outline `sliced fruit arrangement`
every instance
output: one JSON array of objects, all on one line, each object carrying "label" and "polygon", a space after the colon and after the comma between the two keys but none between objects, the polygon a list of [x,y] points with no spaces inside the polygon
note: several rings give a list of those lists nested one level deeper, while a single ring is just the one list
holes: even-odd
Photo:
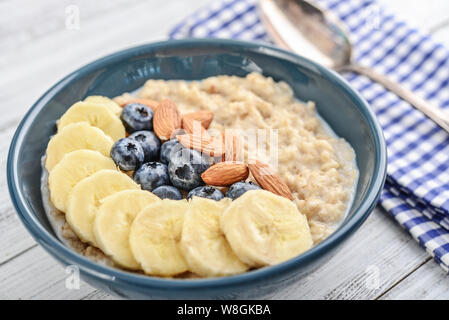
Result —
[{"label": "sliced fruit arrangement", "polygon": [[56,208],[61,211],[66,212],[68,203],[69,194],[75,185],[82,180],[98,171],[105,169],[116,170],[116,165],[110,158],[103,155],[99,151],[86,150],[77,150],[66,154],[58,164],[50,171],[48,180],[51,198],[51,201]]},{"label": "sliced fruit arrangement", "polygon": [[69,108],[59,120],[58,123],[58,130],[60,130],[71,123],[82,122],[87,122],[93,126],[101,129],[105,134],[109,136],[115,141],[121,138],[125,137],[125,128],[120,120],[109,107],[102,104],[90,102],[77,102]]},{"label": "sliced fruit arrangement", "polygon": [[[227,130],[214,137],[207,131],[213,120],[213,113],[205,110],[181,114],[173,101],[166,99],[160,102],[128,96],[117,102],[102,96],[91,96],[71,106],[58,122],[58,132],[48,143],[45,166],[49,173],[49,185],[51,200],[55,207],[65,213],[67,223],[81,240],[99,248],[119,266],[131,270],[141,270],[150,275],[168,277],[190,272],[203,277],[226,276],[244,272],[249,269],[275,264],[300,254],[311,246],[312,242],[306,219],[298,210],[292,201],[293,197],[288,187],[269,165],[259,161],[243,162],[243,144],[237,133],[232,130]],[[258,184],[247,180],[254,179]]]},{"label": "sliced fruit arrangement", "polygon": [[129,243],[129,237],[131,226],[138,213],[148,205],[159,201],[158,197],[149,192],[140,190],[130,189],[114,193],[103,199],[102,203],[98,209],[95,219],[93,229],[96,243],[101,250],[119,265],[125,268],[133,270],[141,270],[140,264],[135,259],[131,251]]},{"label": "sliced fruit arrangement", "polygon": [[[172,186],[187,193],[187,199],[194,195],[219,200],[224,196],[222,191],[236,183],[245,183],[251,171],[252,177],[263,188],[282,196],[293,199],[289,188],[275,172],[268,165],[258,161],[249,166],[243,162],[243,143],[235,130],[225,130],[216,137],[209,134],[208,129],[213,120],[213,113],[208,110],[204,110],[182,114],[178,110],[176,103],[168,99],[162,100],[156,107],[153,101],[137,100],[128,95],[121,101],[123,108],[121,118],[130,136],[117,140],[111,149],[111,157],[121,170],[132,172],[134,180],[145,190],[152,191],[162,186]],[[239,192],[230,193],[232,199],[242,194],[245,188],[239,188]],[[175,199],[179,196],[171,189],[169,198]],[[164,190],[160,196],[167,195]],[[218,189],[210,187],[222,187]]]},{"label": "sliced fruit arrangement", "polygon": [[84,102],[96,104],[100,104],[105,106],[117,116],[118,116],[122,113],[122,109],[117,103],[110,99],[104,96],[88,96],[84,101]]},{"label": "sliced fruit arrangement", "polygon": [[251,267],[260,267],[277,264],[294,257],[302,253],[311,247],[313,243],[306,217],[300,213],[294,203],[285,198],[264,190],[251,190],[232,202],[221,217],[221,228],[235,253],[239,259]]},{"label": "sliced fruit arrangement", "polygon": [[98,128],[92,126],[86,122],[77,122],[68,125],[63,128],[55,135],[50,140],[47,147],[45,167],[49,172],[62,159],[64,155],[73,151],[83,149],[98,151],[105,156],[108,156],[114,141],[101,130]]},{"label": "sliced fruit arrangement", "polygon": [[123,190],[134,189],[138,191],[139,187],[128,175],[116,170],[100,170],[92,175],[81,180],[72,190],[69,195],[66,215],[66,219],[70,226],[81,239],[96,246],[96,242],[93,232],[93,224],[100,206],[103,198]]},{"label": "sliced fruit arrangement", "polygon": [[220,228],[220,218],[225,210],[230,205],[231,199],[224,199],[220,201],[215,201],[208,199],[194,197],[190,203],[189,207],[185,214],[181,240],[182,251],[189,268],[194,273],[204,277],[225,276],[241,273],[247,270],[248,266],[241,262],[234,253]]},{"label": "sliced fruit arrangement", "polygon": [[141,265],[144,272],[152,275],[163,276],[174,276],[185,272],[189,270],[180,246],[181,237],[183,228],[184,216],[188,208],[188,204],[186,200],[173,200],[165,199],[148,206],[139,213],[132,224],[130,234],[129,241],[131,249],[135,258]]}]

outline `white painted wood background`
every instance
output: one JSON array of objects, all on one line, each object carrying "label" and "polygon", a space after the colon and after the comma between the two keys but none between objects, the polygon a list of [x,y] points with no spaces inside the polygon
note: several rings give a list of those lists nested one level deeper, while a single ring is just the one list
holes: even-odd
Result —
[{"label": "white painted wood background", "polygon": [[[37,245],[21,224],[11,204],[7,188],[5,171],[7,150],[12,136],[18,123],[31,105],[45,90],[68,73],[95,59],[124,48],[152,41],[164,39],[172,26],[190,13],[207,4],[208,0],[171,1],[157,0],[102,0],[98,1],[80,0],[0,0],[0,158],[1,162],[0,193],[0,299],[110,299],[114,298],[84,283],[79,290],[68,290],[65,286],[66,273],[62,267]],[[275,297],[293,299],[393,299],[404,298],[427,299],[449,299],[449,286],[447,276],[422,248],[381,209],[377,208],[356,234],[349,240],[338,254],[306,279],[301,285]],[[416,26],[433,34],[434,38],[449,46],[449,0],[381,0],[384,4]],[[66,10],[69,5],[76,5],[80,11],[80,30],[68,30],[65,26]],[[376,272],[378,285],[369,277]]]}]

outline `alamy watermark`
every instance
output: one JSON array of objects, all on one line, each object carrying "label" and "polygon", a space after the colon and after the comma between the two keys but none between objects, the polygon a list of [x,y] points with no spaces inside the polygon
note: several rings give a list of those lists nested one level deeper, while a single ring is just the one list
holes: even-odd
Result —
[{"label": "alamy watermark", "polygon": [[73,5],[68,5],[65,9],[66,18],[65,19],[65,23],[66,29],[71,30],[79,30],[80,28],[80,11],[79,6],[71,4]]},{"label": "alamy watermark", "polygon": [[[220,161],[230,161],[245,162],[251,164],[257,161],[261,161],[276,169],[278,165],[278,154],[279,150],[278,143],[278,129],[226,129],[222,131],[211,129],[205,131],[202,127],[200,121],[193,121],[193,130],[191,134],[187,134],[184,132],[176,132],[170,137],[173,139],[178,137],[182,144],[175,147],[172,152],[181,152],[186,161],[195,164],[199,164],[205,159],[198,157],[192,156],[190,149],[195,149],[201,152],[203,156],[212,161],[218,157]],[[184,148],[181,146],[189,146],[189,148]]]},{"label": "alamy watermark", "polygon": [[68,275],[65,282],[65,287],[70,290],[79,290],[80,288],[80,274],[79,267],[76,265],[70,265],[66,267],[65,271]]}]

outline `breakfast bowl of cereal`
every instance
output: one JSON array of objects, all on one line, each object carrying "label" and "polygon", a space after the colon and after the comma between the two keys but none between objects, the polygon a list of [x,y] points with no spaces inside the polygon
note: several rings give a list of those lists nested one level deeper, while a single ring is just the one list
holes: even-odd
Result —
[{"label": "breakfast bowl of cereal", "polygon": [[338,74],[299,56],[264,44],[218,39],[190,39],[154,43],[128,49],[95,61],[67,76],[46,92],[31,108],[20,124],[12,140],[7,163],[8,185],[13,203],[22,222],[37,242],[62,265],[75,265],[86,282],[109,293],[128,298],[256,298],[269,297],[291,286],[298,285],[303,277],[338,253],[338,247],[363,223],[375,206],[386,176],[386,149],[381,129],[367,103]]}]

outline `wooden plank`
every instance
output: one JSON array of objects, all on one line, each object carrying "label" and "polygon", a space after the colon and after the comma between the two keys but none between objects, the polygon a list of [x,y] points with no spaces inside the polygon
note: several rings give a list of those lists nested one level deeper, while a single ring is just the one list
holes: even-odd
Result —
[{"label": "wooden plank", "polygon": [[11,259],[22,251],[26,250],[35,244],[35,242],[27,232],[21,223],[12,205],[7,188],[6,171],[6,159],[9,145],[15,128],[10,128],[0,132],[0,159],[3,159],[0,163],[0,265],[6,261]]},{"label": "wooden plank", "polygon": [[381,297],[381,299],[392,300],[404,299],[423,300],[448,300],[449,298],[448,276],[436,262],[431,259],[415,272],[401,282]]},{"label": "wooden plank", "polygon": [[114,296],[112,296],[100,290],[97,290],[93,291],[81,299],[84,300],[120,300],[120,299]]},{"label": "wooden plank", "polygon": [[[14,124],[18,122],[29,107],[42,93],[58,80],[75,69],[95,59],[124,48],[160,39],[164,39],[173,24],[165,18],[175,9],[187,13],[192,11],[206,2],[206,0],[197,1],[194,5],[189,2],[164,2],[153,0],[151,1],[139,2],[137,6],[126,7],[106,15],[95,16],[90,19],[83,20],[80,30],[69,30],[61,28],[46,36],[29,42],[21,47],[19,51],[10,50],[5,53],[0,53],[0,67],[2,71],[0,79],[0,110],[3,115],[0,120],[0,128],[3,123]],[[159,12],[149,16],[149,12]],[[128,23],[116,23],[119,21],[125,21]],[[14,112],[6,112],[14,109]]]},{"label": "wooden plank", "polygon": [[296,299],[373,299],[389,288],[418,265],[428,258],[428,254],[409,236],[407,232],[395,223],[389,215],[380,208],[376,208],[369,218],[355,235],[347,241],[343,249],[328,262],[315,271],[296,287],[275,296],[275,298]]},{"label": "wooden plank", "polygon": [[95,290],[81,280],[79,289],[69,289],[65,286],[68,275],[63,267],[55,262],[41,247],[38,246],[28,251],[11,261],[0,266],[0,295],[9,299],[81,299]]},{"label": "wooden plank", "polygon": [[32,0],[19,0],[17,1],[4,1],[0,2],[0,12],[6,13],[2,16],[0,32],[0,49],[3,51],[19,48],[31,42],[47,36],[52,33],[65,28],[66,20],[70,21],[71,9],[75,6],[79,9],[81,25],[84,21],[93,19],[103,15],[109,15],[111,12],[118,11],[137,5],[141,0],[102,0],[98,1],[80,0],[73,1],[69,0],[60,0],[56,2],[52,0],[40,0],[38,4]]}]

